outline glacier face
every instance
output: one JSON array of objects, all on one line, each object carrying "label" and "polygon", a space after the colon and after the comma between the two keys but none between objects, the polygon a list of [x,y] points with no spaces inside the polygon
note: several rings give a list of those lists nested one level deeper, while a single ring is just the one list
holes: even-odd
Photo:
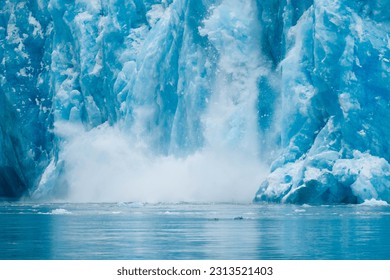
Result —
[{"label": "glacier face", "polygon": [[[371,198],[389,201],[390,172],[389,157],[390,126],[386,121],[390,116],[389,35],[390,1],[313,1],[312,5],[300,15],[293,26],[285,31],[286,52],[279,66],[281,82],[281,145],[282,151],[281,156],[272,163],[270,177],[261,185],[255,200],[277,201],[297,203],[357,203]],[[288,15],[287,22],[292,19]]]},{"label": "glacier face", "polygon": [[[94,157],[94,150],[79,148],[91,146],[102,148],[112,135],[121,134],[118,146],[94,158],[102,161],[87,177],[106,169],[107,158],[123,161],[113,175],[138,165],[125,159],[136,155],[125,151],[129,146],[149,157],[172,157],[184,159],[206,150],[240,154],[240,160],[252,163],[259,161],[270,165],[270,173],[261,185],[255,197],[256,201],[300,203],[356,203],[373,198],[390,202],[390,125],[387,121],[390,116],[390,1],[268,0],[82,0],[71,1],[45,0],[24,1],[0,0],[0,177],[0,196],[17,197],[27,194],[37,198],[66,195],[75,186],[81,188],[90,181],[76,182],[74,169],[94,165],[81,157]],[[102,142],[94,141],[103,135]]]}]

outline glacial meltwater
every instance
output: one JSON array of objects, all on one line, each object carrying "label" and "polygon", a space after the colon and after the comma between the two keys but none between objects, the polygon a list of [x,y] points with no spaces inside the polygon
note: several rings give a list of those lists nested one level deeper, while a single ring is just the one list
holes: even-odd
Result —
[{"label": "glacial meltwater", "polygon": [[172,259],[390,259],[390,208],[387,204],[325,206],[260,204],[234,204],[230,203],[202,204],[187,203],[167,204],[121,203],[77,204],[60,203],[50,204],[16,203],[2,202],[0,206],[0,223],[2,227],[0,234],[0,259]]}]

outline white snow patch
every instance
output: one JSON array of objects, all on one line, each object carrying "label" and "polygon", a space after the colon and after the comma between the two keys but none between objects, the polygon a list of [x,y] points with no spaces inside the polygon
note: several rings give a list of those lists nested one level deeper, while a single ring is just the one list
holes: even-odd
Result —
[{"label": "white snow patch", "polygon": [[76,15],[75,20],[76,23],[79,24],[83,24],[85,22],[92,21],[93,17],[91,14],[86,11],[81,13],[80,13]]},{"label": "white snow patch", "polygon": [[155,26],[156,23],[163,17],[165,10],[162,4],[156,4],[151,7],[151,8],[152,9],[147,12],[146,17],[148,22],[151,27]]},{"label": "white snow patch", "polygon": [[35,37],[40,36],[38,37],[43,38],[43,34],[41,25],[38,20],[34,17],[33,18],[32,13],[30,13],[29,16],[28,20],[29,24],[33,26],[34,28],[33,32],[33,36]]},{"label": "white snow patch", "polygon": [[346,93],[341,93],[339,96],[339,101],[341,108],[343,112],[344,117],[347,118],[349,113],[349,112],[354,111],[360,110],[361,108],[359,103],[357,102],[359,101],[354,100],[350,94],[345,92]]}]

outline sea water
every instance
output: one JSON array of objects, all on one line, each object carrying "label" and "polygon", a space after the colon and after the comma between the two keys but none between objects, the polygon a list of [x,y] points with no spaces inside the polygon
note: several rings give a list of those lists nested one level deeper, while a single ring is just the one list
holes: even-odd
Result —
[{"label": "sea water", "polygon": [[351,259],[390,259],[390,207],[386,205],[346,205],[328,206],[218,203],[174,203],[170,204],[160,203],[153,204],[137,203],[111,203],[87,204],[51,203],[43,204],[2,202],[0,206],[0,259],[154,259]]}]

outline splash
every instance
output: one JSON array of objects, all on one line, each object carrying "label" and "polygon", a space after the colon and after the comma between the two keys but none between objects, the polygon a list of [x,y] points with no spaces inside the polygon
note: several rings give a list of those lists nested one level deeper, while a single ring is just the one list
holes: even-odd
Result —
[{"label": "splash", "polygon": [[68,189],[67,200],[74,202],[114,202],[123,201],[162,202],[246,202],[251,201],[253,194],[257,188],[257,184],[262,178],[262,166],[255,154],[245,154],[239,151],[229,150],[221,150],[217,151],[207,148],[202,149],[195,153],[186,157],[182,157],[157,155],[139,145],[135,145],[118,127],[111,127],[104,125],[87,132],[75,132],[80,128],[66,126],[68,137],[62,151],[62,156],[65,161],[71,163],[63,175],[67,179]]}]

